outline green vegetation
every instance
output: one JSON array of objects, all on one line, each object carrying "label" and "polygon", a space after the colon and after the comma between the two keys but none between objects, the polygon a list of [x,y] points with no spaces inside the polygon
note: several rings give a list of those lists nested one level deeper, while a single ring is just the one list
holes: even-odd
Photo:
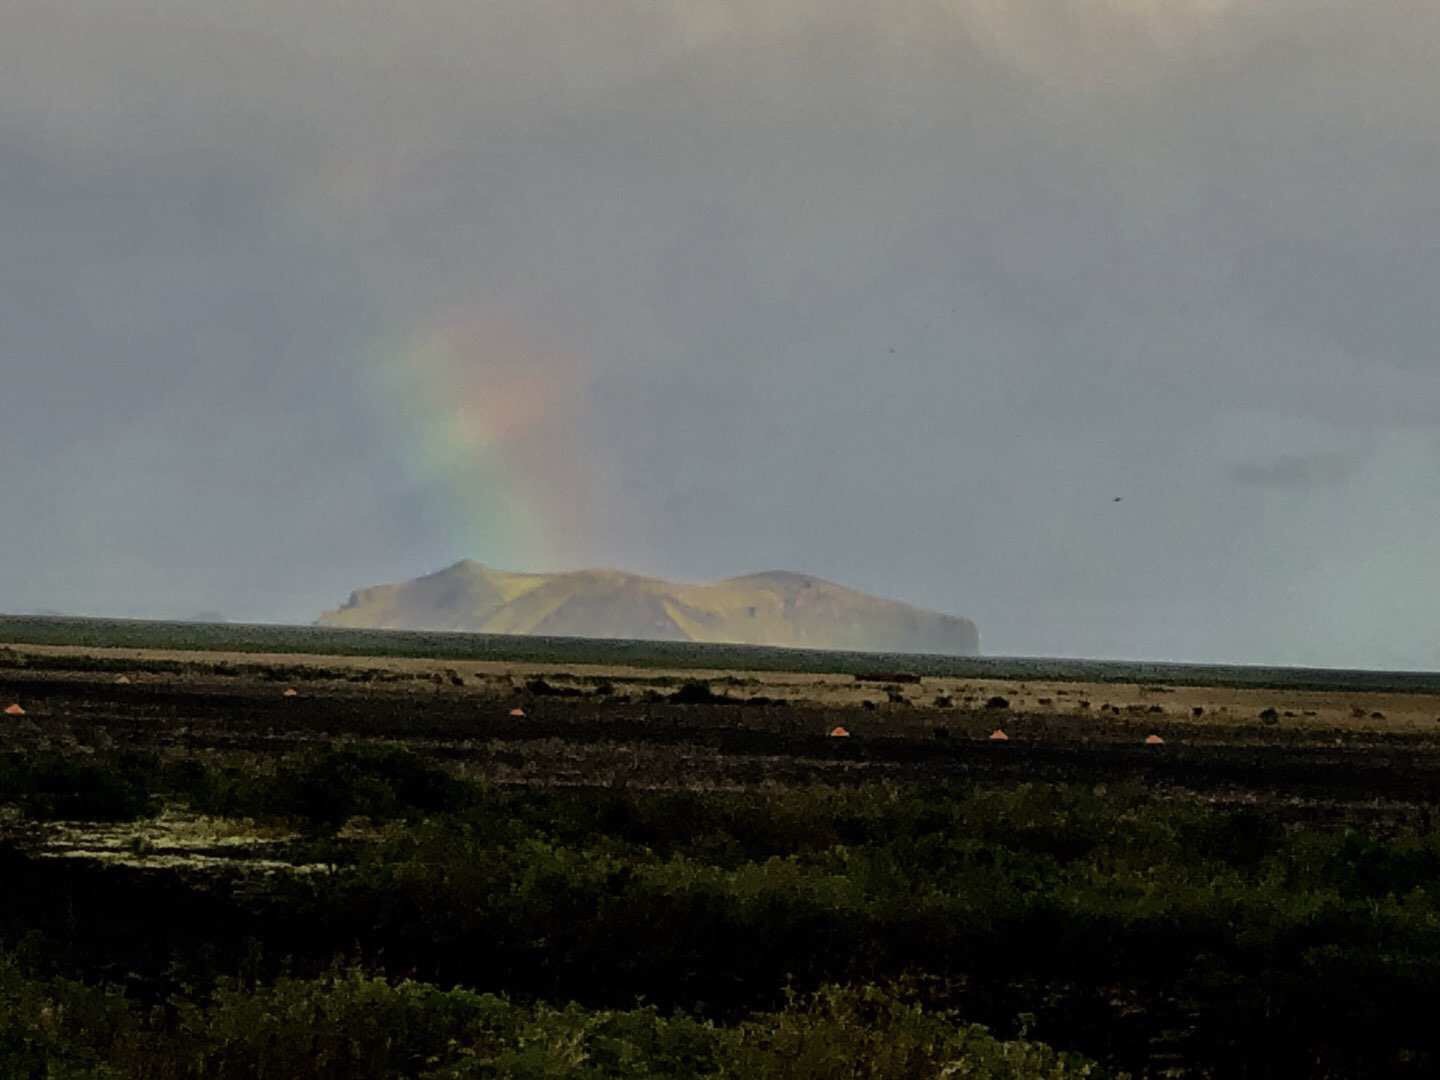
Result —
[{"label": "green vegetation", "polygon": [[110,756],[101,761],[51,751],[37,754],[11,754],[0,756],[0,799],[18,806],[30,816],[39,820],[72,819],[95,821],[129,821],[159,809],[149,794],[159,771],[158,758],[135,755]]},{"label": "green vegetation", "polygon": [[5,759],[4,788],[33,820],[56,815],[64,785],[95,793],[103,816],[147,815],[165,804],[295,826],[286,858],[306,873],[179,875],[45,858],[21,830],[1,857],[0,938],[15,950],[1,990],[14,1016],[2,1045],[15,1074],[39,1052],[73,1069],[37,1075],[281,1076],[296,1054],[318,1054],[336,1076],[724,1076],[1088,1076],[1039,1047],[1000,1046],[955,1018],[981,1023],[1002,1039],[1031,1038],[1136,1074],[1171,1056],[1201,1075],[1434,1075],[1440,1039],[1426,1018],[1440,983],[1440,832],[1398,826],[1387,834],[1279,823],[1252,810],[1220,810],[1123,783],[1106,789],[1074,784],[818,787],[743,792],[490,788],[394,744],[329,746],[264,762],[97,754],[69,772],[53,755]]},{"label": "green vegetation", "polygon": [[427,658],[442,661],[484,660],[535,663],[618,665],[636,667],[850,674],[873,677],[898,672],[911,676],[1248,687],[1299,690],[1440,693],[1440,675],[1414,672],[1380,672],[1020,658],[955,657],[926,654],[870,653],[679,642],[608,640],[443,632],[393,631],[266,625],[220,624],[0,615],[0,640],[18,644],[224,652]]},{"label": "green vegetation", "polygon": [[220,1080],[260,1077],[423,1077],[429,1080],[472,1078],[743,1078],[912,1080],[939,1076],[1026,1080],[1102,1076],[1093,1064],[1033,1042],[996,1040],[978,1026],[966,1025],[876,988],[824,991],[726,1028],[684,1016],[665,1017],[652,1008],[618,1011],[517,1004],[504,998],[409,981],[391,983],[350,970],[315,979],[282,978],[267,986],[223,978],[204,999],[178,993],[151,1009],[127,1000],[113,989],[61,979],[28,977],[15,959],[0,958],[0,1070],[5,1075],[94,1080],[157,1078]]}]

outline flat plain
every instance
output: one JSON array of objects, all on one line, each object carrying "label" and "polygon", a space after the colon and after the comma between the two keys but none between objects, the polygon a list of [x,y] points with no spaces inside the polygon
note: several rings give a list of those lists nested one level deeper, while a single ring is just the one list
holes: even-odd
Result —
[{"label": "flat plain", "polygon": [[[1431,829],[1440,777],[1440,688],[1433,676],[874,656],[665,645],[397,635],[246,628],[14,619],[0,626],[0,710],[0,788],[0,995],[16,1018],[0,1059],[12,1072],[64,1058],[82,1075],[281,1075],[324,1045],[329,1065],[306,1075],[1281,1076],[1432,1075],[1440,1045],[1422,1016],[1440,986],[1440,835]],[[275,1015],[281,998],[313,1023],[229,1029],[242,1016]],[[86,1021],[77,985],[100,989],[112,1013]]]}]

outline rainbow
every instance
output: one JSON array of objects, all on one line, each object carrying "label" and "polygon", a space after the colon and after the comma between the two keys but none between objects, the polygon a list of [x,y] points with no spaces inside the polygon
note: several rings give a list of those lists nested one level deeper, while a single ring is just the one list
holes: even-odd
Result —
[{"label": "rainbow", "polygon": [[457,554],[494,565],[553,570],[584,556],[589,530],[591,482],[580,431],[587,385],[583,363],[572,353],[546,344],[512,318],[468,311],[445,314],[410,334],[399,347],[386,349],[372,366],[375,400],[403,463],[418,488],[444,490],[446,506],[436,508],[448,521]]}]

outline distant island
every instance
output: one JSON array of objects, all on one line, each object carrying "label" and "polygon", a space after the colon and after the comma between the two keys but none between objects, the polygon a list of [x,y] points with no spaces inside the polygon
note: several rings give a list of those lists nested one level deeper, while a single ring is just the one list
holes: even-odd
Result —
[{"label": "distant island", "polygon": [[709,584],[680,583],[612,570],[586,570],[549,574],[508,572],[467,560],[413,581],[373,586],[354,592],[343,606],[320,617],[318,625],[351,628],[472,631],[490,633],[703,642],[970,656],[979,654],[979,635],[974,621],[874,596],[799,572],[773,571],[732,578]]}]

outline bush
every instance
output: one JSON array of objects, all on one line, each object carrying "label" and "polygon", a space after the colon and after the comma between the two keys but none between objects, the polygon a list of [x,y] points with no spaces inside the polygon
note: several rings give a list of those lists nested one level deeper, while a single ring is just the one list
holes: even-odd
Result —
[{"label": "bush", "polygon": [[46,752],[32,755],[11,754],[0,757],[0,798],[17,803],[30,817],[47,820],[129,821],[149,814],[157,808],[151,798],[151,785],[157,766],[153,759],[130,756],[81,760],[58,753]]},{"label": "bush", "polygon": [[556,686],[541,678],[533,678],[525,683],[525,690],[532,695],[537,696],[571,698],[584,697],[584,691],[573,687],[562,687]]},{"label": "bush", "polygon": [[[0,941],[43,930],[45,944],[24,951],[60,972],[103,980],[134,972],[130,990],[154,1005],[174,998],[179,983],[207,1023],[240,1016],[221,1051],[199,1041],[190,1049],[221,1077],[227,1061],[250,1062],[246,1031],[267,1029],[274,1047],[286,1045],[285,1016],[320,1026],[369,1015],[370,1027],[346,1039],[318,1033],[313,1044],[339,1076],[384,1067],[409,1076],[414,1053],[440,1054],[436,1075],[626,1074],[695,1075],[701,1059],[759,1075],[827,1075],[832,1047],[874,1061],[875,1076],[932,1068],[915,1047],[949,1047],[962,1029],[945,1009],[1010,1035],[1021,1012],[1035,1037],[1140,1072],[1162,1038],[1201,1075],[1324,1075],[1434,1075],[1440,1035],[1422,1014],[1440,992],[1440,833],[1408,829],[1331,831],[1262,810],[1183,801],[1132,782],[981,784],[952,775],[944,784],[716,790],[491,789],[455,781],[419,756],[380,746],[340,748],[280,760],[269,774],[232,774],[187,761],[163,769],[137,758],[123,768],[239,805],[302,808],[326,824],[357,812],[387,817],[387,827],[320,872],[300,874],[164,874],[0,849]],[[470,1007],[438,988],[457,985],[584,1008],[499,1005],[526,1036],[431,1024]],[[368,1042],[391,984],[315,981],[338,963],[433,984],[400,1001],[389,1043]],[[876,1004],[863,989],[786,1006],[785,993],[908,979],[924,989],[922,1017],[904,996]],[[269,956],[234,994],[233,1013],[218,1014],[205,1002],[219,975],[247,968],[247,939],[265,940]],[[185,1075],[118,1067],[113,1052],[70,1041],[64,1068],[119,1068],[118,1075]],[[708,1020],[681,1027],[632,1008],[637,999]],[[294,996],[250,995],[254,977]],[[483,1054],[445,1058],[450,1037]],[[14,1055],[34,1052],[34,1033],[6,1045]],[[1020,1044],[1007,1043],[1005,1061],[1029,1061]],[[319,842],[292,849],[315,863]]]},{"label": "bush", "polygon": [[721,704],[732,700],[724,695],[716,695],[709,684],[701,681],[687,681],[676,691],[671,695],[670,700],[676,704],[695,705]]},{"label": "bush", "polygon": [[259,818],[290,817],[333,830],[356,815],[374,819],[415,818],[425,813],[459,810],[466,804],[472,789],[400,745],[380,744],[323,749],[280,764],[271,777],[241,770],[213,771],[197,765],[179,765],[170,772],[197,810],[207,813]]},{"label": "bush", "polygon": [[587,1078],[611,1080],[650,1078],[754,1077],[758,1080],[820,1080],[862,1077],[876,1080],[965,1077],[1017,1080],[1101,1076],[1094,1064],[1035,1043],[998,1041],[982,1028],[927,1011],[877,987],[823,989],[812,998],[793,998],[788,1007],[726,1028],[645,1008],[618,1012],[519,1004],[502,997],[411,982],[391,983],[350,970],[314,980],[283,978],[269,986],[250,987],[225,979],[208,1001],[174,996],[159,1012],[139,1008],[112,990],[25,976],[13,959],[0,957],[0,1075],[93,1080],[152,1077],[192,1080],[249,1080],[254,1077],[361,1078]]},{"label": "bush", "polygon": [[772,1078],[776,1080],[908,1080],[925,1077],[1004,1078],[1011,1080],[1100,1076],[1099,1068],[1076,1055],[1062,1055],[1041,1044],[997,1041],[982,1027],[956,1024],[952,1017],[928,1012],[874,986],[845,990],[825,987],[808,1002],[742,1025],[732,1075]]}]

